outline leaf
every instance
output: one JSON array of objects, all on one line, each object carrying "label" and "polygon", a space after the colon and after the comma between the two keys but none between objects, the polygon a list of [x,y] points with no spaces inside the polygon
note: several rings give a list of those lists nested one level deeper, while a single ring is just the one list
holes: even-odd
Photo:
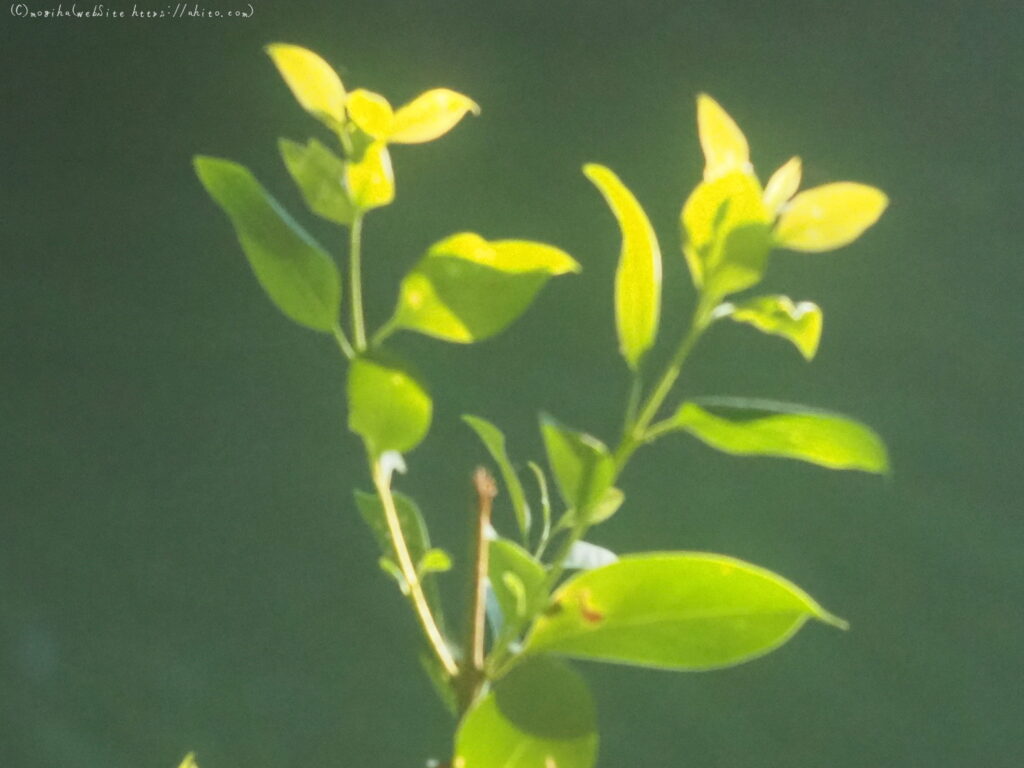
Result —
[{"label": "leaf", "polygon": [[601,498],[590,511],[587,516],[587,521],[588,525],[595,525],[605,521],[615,514],[624,502],[625,498],[624,494],[620,489],[613,487],[609,487],[605,491]]},{"label": "leaf", "polygon": [[552,607],[539,618],[526,642],[526,653],[558,653],[578,658],[658,668],[696,671],[730,666],[761,656],[787,642],[810,617],[845,629],[846,623],[828,613],[803,591],[785,579],[766,570],[729,557],[706,553],[680,552],[628,556],[611,565],[578,574],[555,593]]},{"label": "leaf", "polygon": [[630,367],[636,370],[648,349],[654,344],[659,323],[662,270],[661,255],[656,236],[648,218],[636,198],[610,169],[596,164],[584,165],[584,173],[599,189],[618,221],[622,234],[622,243],[615,281],[615,299],[616,319],[620,350]]},{"label": "leaf", "polygon": [[768,253],[771,247],[770,217],[762,199],[762,194],[757,179],[747,173],[733,172],[699,184],[683,206],[681,221],[686,240],[684,251],[695,285],[714,299],[745,289],[759,282],[764,272]]},{"label": "leaf", "polygon": [[706,94],[700,94],[697,99],[698,130],[700,142],[705,158],[704,181],[711,181],[728,173],[739,171],[752,174],[747,140],[735,122],[715,100]]},{"label": "leaf", "polygon": [[546,580],[546,573],[542,565],[524,549],[510,540],[498,538],[490,542],[488,566],[488,576],[504,621],[504,632],[511,636],[517,636],[523,627],[525,621],[535,615],[546,595],[543,588]]},{"label": "leaf", "polygon": [[573,543],[565,560],[564,567],[568,569],[590,570],[608,565],[618,561],[618,556],[613,552],[603,547],[581,540]]},{"label": "leaf", "polygon": [[481,340],[497,334],[524,312],[539,291],[552,276],[579,271],[579,265],[567,254],[553,246],[527,241],[487,241],[473,233],[459,233],[436,243],[403,280],[393,322],[398,326],[448,341],[467,343]]},{"label": "leaf", "polygon": [[818,348],[822,330],[823,318],[821,308],[812,302],[806,301],[795,304],[789,297],[778,295],[772,295],[752,298],[737,304],[722,304],[714,312],[716,317],[727,317],[737,322],[751,325],[764,333],[780,336],[792,342],[801,353],[806,360],[812,360]]},{"label": "leaf", "polygon": [[855,470],[887,474],[889,467],[885,443],[869,428],[844,416],[809,409],[803,406],[735,398],[709,398],[684,403],[674,415],[664,423],[667,428],[686,431],[717,450],[736,455],[760,455],[796,459],[832,469]]},{"label": "leaf", "polygon": [[350,365],[347,387],[349,411],[349,429],[364,438],[375,457],[392,450],[404,453],[413,449],[424,439],[430,427],[432,412],[432,401],[421,381],[409,368],[394,358],[378,354],[357,357]]},{"label": "leaf", "polygon": [[356,207],[363,210],[368,210],[390,204],[394,198],[394,182],[393,171],[389,153],[384,142],[374,142],[367,147],[359,160],[350,161],[346,167],[345,181],[350,198]]},{"label": "leaf", "polygon": [[337,268],[329,256],[273,199],[246,168],[234,162],[211,157],[197,156],[194,160],[195,170],[203,186],[230,219],[255,275],[269,297],[284,314],[294,321],[318,331],[332,332],[338,321],[341,297],[341,281]]},{"label": "leaf", "polygon": [[355,212],[345,187],[345,164],[339,157],[317,140],[312,139],[305,145],[286,139],[279,139],[279,149],[288,171],[298,187],[306,203],[312,212],[326,219],[342,225],[351,224]]},{"label": "leaf", "polygon": [[541,415],[541,430],[550,467],[563,500],[570,509],[574,510],[578,519],[588,519],[588,515],[603,498],[615,478],[615,462],[605,445],[597,439],[587,434],[568,429],[547,415]]},{"label": "leaf", "polygon": [[837,182],[801,192],[783,209],[775,230],[776,245],[797,251],[818,252],[836,249],[853,241],[878,220],[888,205],[888,199],[883,192],[873,187],[853,182]]},{"label": "leaf", "polygon": [[184,758],[178,768],[198,768],[196,761],[194,752],[190,752]]},{"label": "leaf", "polygon": [[433,548],[428,550],[420,560],[417,566],[417,571],[420,576],[433,573],[442,573],[451,570],[452,566],[452,561],[450,555],[443,549]]},{"label": "leaf", "polygon": [[452,129],[468,111],[478,116],[481,108],[468,97],[449,89],[441,88],[430,90],[421,94],[412,101],[399,109],[395,114],[389,141],[404,144],[428,142],[440,137]]},{"label": "leaf", "polygon": [[499,468],[512,503],[514,513],[520,532],[524,538],[528,535],[531,521],[530,511],[521,482],[507,455],[505,436],[496,426],[484,419],[470,415],[463,415],[462,419],[476,433]]},{"label": "leaf", "polygon": [[764,205],[772,215],[777,215],[779,211],[796,193],[800,184],[802,172],[802,164],[799,157],[793,157],[777,170],[768,181],[763,196]]},{"label": "leaf", "polygon": [[348,95],[346,106],[350,119],[365,133],[374,139],[386,141],[392,129],[394,118],[392,107],[384,96],[364,89],[357,89]]},{"label": "leaf", "polygon": [[345,122],[344,109],[346,94],[340,78],[330,65],[314,52],[296,45],[279,43],[270,45],[265,49],[300,105],[306,110],[333,128],[337,128]]},{"label": "leaf", "polygon": [[519,663],[468,711],[457,732],[453,765],[462,768],[592,768],[596,762],[598,742],[595,707],[586,684],[577,672],[555,659],[540,657]]}]

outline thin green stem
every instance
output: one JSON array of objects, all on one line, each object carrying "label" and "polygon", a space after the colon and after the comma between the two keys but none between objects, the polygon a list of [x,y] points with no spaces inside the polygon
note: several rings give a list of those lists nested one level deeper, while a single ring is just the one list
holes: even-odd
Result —
[{"label": "thin green stem", "polygon": [[361,265],[361,248],[363,212],[357,210],[350,227],[350,285],[353,341],[356,351],[363,352],[367,347],[362,296]]},{"label": "thin green stem", "polygon": [[497,493],[497,488],[493,479],[486,469],[478,467],[474,474],[473,479],[477,502],[473,517],[473,536],[471,546],[471,561],[473,565],[470,581],[462,664],[455,686],[460,710],[465,713],[476,698],[485,679],[485,608],[489,555],[488,531],[491,523],[492,501]]},{"label": "thin green stem", "polygon": [[355,353],[348,339],[340,325],[335,325],[333,332],[334,337],[341,351],[346,358],[350,360],[355,357]]}]

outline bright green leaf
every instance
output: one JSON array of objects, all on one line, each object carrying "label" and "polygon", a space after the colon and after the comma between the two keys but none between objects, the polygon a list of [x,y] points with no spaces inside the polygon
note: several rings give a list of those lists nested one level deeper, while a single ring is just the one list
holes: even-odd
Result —
[{"label": "bright green leaf", "polygon": [[432,401],[424,386],[413,372],[397,360],[381,355],[359,357],[352,361],[348,375],[349,428],[364,438],[375,456],[391,450],[405,453],[416,447],[426,435],[430,427],[432,412]]},{"label": "bright green leaf", "polygon": [[546,573],[542,565],[520,546],[507,539],[494,539],[490,541],[488,568],[488,576],[504,620],[504,632],[510,636],[518,636],[525,620],[533,616],[545,597],[543,587],[546,580]]},{"label": "bright green leaf", "polygon": [[391,106],[384,96],[364,89],[357,89],[348,95],[346,106],[350,119],[366,134],[374,139],[386,141],[391,132],[394,120],[394,114]]},{"label": "bright green leaf", "polygon": [[657,428],[659,432],[671,429],[686,431],[712,447],[733,455],[760,455],[796,459],[833,469],[856,470],[885,474],[889,468],[886,448],[880,438],[868,427],[845,417],[800,406],[756,400],[725,398],[707,399],[684,403],[673,416]]},{"label": "bright green leaf", "polygon": [[466,96],[449,89],[440,88],[424,92],[395,113],[389,140],[394,143],[421,143],[431,141],[450,131],[468,111],[477,116],[480,112],[479,106]]},{"label": "bright green leaf", "polygon": [[419,562],[417,568],[418,574],[423,575],[433,573],[442,573],[451,570],[452,566],[452,561],[450,556],[445,550],[433,548],[426,552]]},{"label": "bright green leaf", "polygon": [[285,139],[279,139],[279,149],[288,171],[299,188],[305,201],[312,212],[328,220],[344,225],[351,224],[355,211],[346,191],[344,178],[345,166],[341,159],[319,141],[312,139],[305,145]]},{"label": "bright green leaf", "polygon": [[484,419],[470,415],[463,415],[462,420],[474,430],[499,468],[512,503],[513,509],[520,532],[524,538],[528,535],[531,521],[530,512],[521,482],[507,455],[505,436],[496,426]]},{"label": "bright green leaf", "polygon": [[811,360],[815,356],[821,336],[823,320],[821,308],[812,302],[804,301],[795,304],[789,297],[778,295],[756,297],[736,304],[727,303],[719,306],[714,313],[716,317],[727,317],[737,322],[751,325],[764,333],[780,336],[792,342],[807,360]]},{"label": "bright green leaf", "polygon": [[599,189],[618,221],[623,236],[615,283],[615,303],[617,330],[621,352],[631,368],[637,369],[646,351],[655,343],[659,321],[662,268],[661,255],[656,236],[648,218],[636,198],[610,169],[594,163],[584,166],[584,173]]},{"label": "bright green leaf", "polygon": [[589,519],[590,514],[603,499],[614,481],[616,471],[614,459],[604,444],[592,436],[566,428],[550,417],[545,415],[541,419],[541,429],[549,464],[564,502],[581,519]]},{"label": "bright green leaf", "polygon": [[852,242],[879,219],[888,204],[888,199],[882,191],[867,185],[850,182],[837,182],[801,192],[783,209],[775,230],[775,241],[777,245],[796,251],[817,252],[835,249]]},{"label": "bright green leaf", "polygon": [[587,515],[587,521],[588,525],[595,525],[605,521],[615,514],[624,502],[625,498],[623,491],[614,487],[610,487],[606,489],[601,497]]},{"label": "bright green leaf", "polygon": [[625,557],[613,564],[576,575],[554,594],[552,606],[539,618],[526,642],[527,653],[556,653],[584,659],[680,670],[703,670],[734,665],[760,656],[784,644],[810,618],[845,628],[845,623],[831,615],[795,585],[764,569],[719,554],[683,553],[655,553]]},{"label": "bright green leaf", "polygon": [[195,753],[188,753],[185,757],[179,766],[179,768],[198,768],[195,757]]},{"label": "bright green leaf", "polygon": [[796,193],[800,184],[802,173],[802,163],[799,157],[793,157],[777,170],[771,177],[766,185],[763,196],[764,205],[772,215],[777,215],[779,211]]},{"label": "bright green leaf", "polygon": [[319,331],[332,332],[338,321],[341,297],[340,275],[329,255],[283,210],[245,167],[233,162],[216,158],[197,156],[194,161],[196,173],[207,191],[229,217],[255,275],[270,298],[286,316],[298,323]]},{"label": "bright green leaf", "polygon": [[278,43],[267,46],[266,50],[298,102],[304,109],[334,128],[344,124],[345,90],[338,75],[329,64],[312,51],[296,45]]},{"label": "bright green leaf", "polygon": [[545,244],[523,241],[487,241],[474,233],[461,233],[449,237],[433,246],[402,282],[398,304],[393,322],[398,326],[453,342],[469,343],[490,337],[504,329],[525,310],[542,287],[552,276],[579,271],[579,265],[561,250]]},{"label": "bright green leaf", "polygon": [[367,210],[387,205],[393,201],[395,192],[393,171],[390,157],[385,142],[374,142],[365,149],[360,159],[349,162],[346,167],[345,180],[350,199],[360,209]]},{"label": "bright green leaf", "polygon": [[752,169],[749,159],[749,148],[746,138],[735,122],[715,100],[706,94],[699,94],[697,101],[698,125],[699,140],[705,157],[704,181],[712,181],[728,173],[736,171],[751,173]]},{"label": "bright green leaf", "polygon": [[595,708],[587,686],[578,673],[555,659],[540,657],[520,663],[494,685],[493,690],[476,703],[463,720],[456,735],[455,756],[451,765],[461,768],[592,768],[596,762],[598,740]]}]

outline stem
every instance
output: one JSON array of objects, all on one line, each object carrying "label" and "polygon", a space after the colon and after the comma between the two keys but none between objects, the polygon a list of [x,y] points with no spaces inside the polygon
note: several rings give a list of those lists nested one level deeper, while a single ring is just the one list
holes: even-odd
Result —
[{"label": "stem", "polygon": [[361,276],[361,247],[363,212],[358,210],[354,216],[350,228],[350,284],[353,340],[356,350],[362,353],[366,348],[366,336],[363,310]]},{"label": "stem", "polygon": [[448,675],[455,677],[459,671],[451,652],[439,629],[428,602],[415,566],[412,561],[402,530],[390,485],[390,477],[385,473],[378,459],[371,459],[371,468],[373,481],[384,510],[385,518],[401,572],[408,588],[410,599],[429,644]]},{"label": "stem", "polygon": [[339,347],[346,358],[350,360],[354,358],[355,353],[348,339],[340,325],[334,325],[333,334]]}]

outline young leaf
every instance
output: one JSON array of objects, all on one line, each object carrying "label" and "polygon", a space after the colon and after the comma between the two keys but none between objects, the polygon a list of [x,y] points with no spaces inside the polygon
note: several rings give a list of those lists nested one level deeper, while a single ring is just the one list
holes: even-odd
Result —
[{"label": "young leaf", "polygon": [[624,502],[625,498],[623,491],[614,487],[610,487],[605,490],[603,494],[587,515],[587,521],[588,525],[595,525],[605,521],[615,514]]},{"label": "young leaf", "polygon": [[698,127],[699,139],[705,158],[704,181],[711,181],[734,170],[752,174],[747,140],[735,122],[715,100],[706,94],[700,94],[697,99]]},{"label": "young leaf", "polygon": [[630,368],[637,369],[646,351],[655,343],[659,321],[662,268],[661,255],[656,236],[647,216],[634,196],[610,169],[596,164],[584,165],[584,173],[599,189],[618,221],[623,236],[615,283],[615,298],[616,320],[620,349]]},{"label": "young leaf", "polygon": [[591,768],[595,765],[598,742],[595,708],[588,688],[578,673],[556,659],[538,657],[520,663],[494,685],[493,689],[469,710],[457,731],[453,765],[468,768]]},{"label": "young leaf", "polygon": [[273,61],[286,83],[301,106],[330,127],[336,128],[343,124],[345,119],[344,108],[346,97],[345,90],[336,72],[321,57],[309,50],[295,45],[278,43],[267,46],[266,51]]},{"label": "young leaf", "polygon": [[198,768],[195,757],[195,753],[188,753],[185,757],[179,766],[179,768]]},{"label": "young leaf", "polygon": [[332,259],[276,202],[245,167],[230,161],[211,157],[197,156],[194,161],[196,172],[205,189],[229,217],[255,275],[269,297],[286,316],[298,323],[318,331],[332,332],[338,321],[341,297],[340,275]]},{"label": "young leaf", "polygon": [[490,337],[504,329],[526,309],[544,284],[553,276],[579,271],[579,265],[560,249],[544,244],[525,241],[487,241],[474,233],[459,233],[435,244],[403,280],[393,324],[451,342],[469,343]]},{"label": "young leaf", "polygon": [[477,116],[480,112],[480,107],[468,97],[449,89],[441,88],[425,92],[398,110],[395,114],[389,138],[390,142],[407,144],[428,142],[440,137],[452,129],[468,111]]},{"label": "young leaf", "polygon": [[357,208],[367,210],[390,204],[394,198],[394,177],[389,153],[384,142],[375,142],[366,148],[360,159],[349,162],[346,167],[345,182],[350,198]]},{"label": "young leaf", "polygon": [[775,230],[775,243],[781,247],[797,251],[818,252],[836,249],[853,241],[878,220],[888,205],[888,199],[884,193],[874,187],[850,182],[839,182],[818,187],[800,193],[783,209]]},{"label": "young leaf", "polygon": [[452,561],[450,556],[445,550],[434,548],[430,548],[420,560],[417,566],[417,571],[420,576],[433,573],[442,573],[451,570],[452,566]]},{"label": "young leaf", "polygon": [[735,398],[709,398],[685,403],[657,431],[669,429],[686,431],[712,447],[733,455],[760,455],[796,459],[832,469],[855,470],[885,474],[889,468],[887,453],[884,443],[873,431],[864,425],[840,415],[811,410],[803,406]]},{"label": "young leaf", "polygon": [[536,622],[526,642],[526,653],[558,653],[578,658],[676,670],[704,670],[729,666],[761,656],[787,642],[810,617],[845,629],[845,622],[831,615],[795,585],[766,570],[722,555],[682,552],[628,556],[610,565],[576,575],[554,594],[553,605]]},{"label": "young leaf", "polygon": [[573,543],[563,565],[568,569],[590,570],[608,565],[618,561],[617,554],[605,548],[585,541],[580,540]]},{"label": "young leaf", "polygon": [[755,297],[737,304],[721,304],[714,312],[715,317],[727,317],[737,322],[748,324],[767,334],[777,335],[790,341],[796,346],[806,360],[812,360],[818,348],[822,330],[823,318],[821,308],[812,302],[805,301],[795,304],[789,297],[777,295]]},{"label": "young leaf", "polygon": [[568,429],[550,417],[542,414],[541,429],[549,464],[564,502],[581,519],[589,519],[589,515],[604,497],[615,478],[615,461],[603,443],[590,435]]},{"label": "young leaf", "polygon": [[404,453],[416,447],[426,435],[430,427],[432,412],[432,401],[424,386],[413,372],[394,358],[377,355],[357,357],[350,364],[347,386],[349,413],[349,429],[364,438],[374,456],[392,450]]},{"label": "young leaf", "polygon": [[470,415],[465,415],[461,418],[476,433],[499,468],[512,503],[513,509],[520,532],[525,539],[529,533],[531,520],[530,512],[521,482],[507,455],[505,436],[500,430],[487,420]]},{"label": "young leaf", "polygon": [[352,222],[355,211],[346,191],[344,178],[345,166],[341,159],[319,141],[311,138],[306,146],[286,139],[279,139],[279,150],[289,173],[298,187],[306,203],[312,212],[326,219],[345,226]]},{"label": "young leaf", "polygon": [[543,592],[546,573],[542,565],[520,546],[506,539],[495,539],[490,542],[488,576],[503,618],[504,632],[512,636],[518,635],[525,620],[533,616],[546,596]]},{"label": "young leaf", "polygon": [[379,94],[362,89],[357,89],[348,95],[346,105],[349,117],[362,131],[373,139],[386,141],[391,132],[394,120],[394,114],[391,106],[385,97]]},{"label": "young leaf", "polygon": [[802,164],[799,157],[793,157],[777,170],[769,180],[764,190],[763,199],[765,206],[774,217],[779,211],[796,193],[800,184],[802,172]]}]

